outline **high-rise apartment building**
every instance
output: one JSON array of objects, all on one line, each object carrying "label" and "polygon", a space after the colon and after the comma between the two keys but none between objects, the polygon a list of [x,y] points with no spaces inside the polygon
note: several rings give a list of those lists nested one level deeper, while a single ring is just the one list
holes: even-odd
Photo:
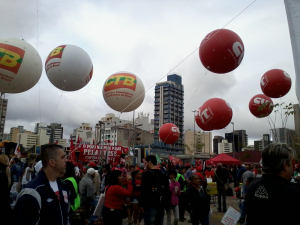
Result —
[{"label": "high-rise apartment building", "polygon": [[212,133],[210,132],[205,132],[190,130],[186,130],[184,134],[184,139],[185,149],[187,154],[195,155],[199,155],[199,154],[203,155],[207,155],[211,154],[211,150],[212,146],[211,147],[212,137]]},{"label": "high-rise apartment building", "polygon": [[0,141],[4,140],[3,139],[4,130],[5,126],[6,116],[7,107],[8,103],[8,99],[7,99],[0,97],[0,113],[1,117],[0,122]]},{"label": "high-rise apartment building", "polygon": [[270,135],[268,134],[263,134],[263,138],[260,140],[254,141],[254,150],[257,150],[262,151],[265,147],[271,143],[270,139]]},{"label": "high-rise apartment building", "polygon": [[17,127],[12,127],[10,130],[10,134],[9,141],[16,143],[18,143],[18,141],[17,134],[21,133],[25,133],[27,131],[24,128],[24,126],[20,126],[20,125]]},{"label": "high-rise apartment building", "polygon": [[222,143],[222,140],[224,140],[224,137],[220,136],[214,136],[213,143],[213,153],[218,154],[219,150],[218,152],[218,143]]},{"label": "high-rise apartment building", "polygon": [[293,148],[295,148],[294,143],[295,145],[294,140],[297,136],[297,135],[296,131],[291,129],[285,128],[274,128],[276,129],[271,129],[272,137],[273,142],[280,142],[285,143],[289,146]]},{"label": "high-rise apartment building", "polygon": [[297,133],[298,137],[300,137],[300,111],[299,104],[295,104],[293,105],[294,115],[294,119],[295,129]]},{"label": "high-rise apartment building", "polygon": [[55,123],[51,123],[50,126],[51,130],[50,143],[54,143],[59,142],[59,140],[63,139],[63,128],[61,124]]},{"label": "high-rise apartment building", "polygon": [[[153,147],[157,149],[166,149],[178,151],[183,151],[184,147],[183,139],[184,125],[184,88],[182,84],[182,77],[176,74],[172,74],[167,76],[167,81],[163,82],[157,83],[155,87],[154,112],[154,140]],[[180,132],[180,136],[177,142],[172,145],[167,145],[162,142],[159,138],[158,132],[160,127],[166,123],[173,123],[178,127]]]},{"label": "high-rise apartment building", "polygon": [[234,145],[232,147],[234,152],[238,151],[238,140],[237,142],[238,138],[238,135],[236,134],[233,135],[232,131],[231,133],[225,133],[225,139],[228,140],[228,143],[234,143]]},{"label": "high-rise apartment building", "polygon": [[[100,124],[96,124],[96,137],[97,143],[101,142],[101,144],[110,145],[119,145],[126,146],[129,144],[130,147],[136,143],[138,144],[143,143],[147,143],[150,141],[144,141],[149,138],[148,134],[153,133],[153,122],[152,120],[149,124],[149,114],[138,113],[138,117],[134,119],[134,125],[132,120],[125,120],[115,116],[116,115],[112,113],[108,113],[105,117],[101,118]],[[127,141],[123,140],[125,132],[128,134]],[[135,142],[134,134],[137,137]],[[152,137],[153,137],[153,134],[149,135]],[[101,129],[101,135],[99,134]],[[151,144],[154,141],[152,140]],[[121,136],[118,135],[123,135]]]},{"label": "high-rise apartment building", "polygon": [[224,153],[228,153],[232,152],[232,143],[229,143],[228,140],[224,139],[221,143],[218,143],[218,154]]},{"label": "high-rise apartment building", "polygon": [[248,146],[248,135],[247,135],[245,130],[234,130],[234,140],[232,133],[225,133],[225,139],[227,139],[229,143],[233,143],[234,141],[234,150],[239,151],[243,150],[241,149]]}]

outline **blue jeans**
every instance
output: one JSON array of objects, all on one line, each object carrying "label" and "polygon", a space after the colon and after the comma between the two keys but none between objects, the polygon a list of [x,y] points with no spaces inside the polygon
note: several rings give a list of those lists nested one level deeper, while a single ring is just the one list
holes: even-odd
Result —
[{"label": "blue jeans", "polygon": [[163,225],[164,217],[164,208],[156,207],[157,208],[151,207],[149,207],[144,209],[144,225]]},{"label": "blue jeans", "polygon": [[241,215],[240,218],[245,218],[246,216],[245,206],[244,201],[242,198],[239,204],[239,207],[241,211]]}]

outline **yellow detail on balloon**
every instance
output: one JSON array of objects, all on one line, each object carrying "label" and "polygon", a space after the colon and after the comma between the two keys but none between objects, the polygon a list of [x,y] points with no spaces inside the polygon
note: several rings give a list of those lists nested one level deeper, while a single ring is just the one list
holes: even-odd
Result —
[{"label": "yellow detail on balloon", "polygon": [[123,83],[124,86],[132,86],[136,83],[134,83],[135,79],[134,81],[133,77],[129,76],[125,76],[124,75],[125,79]]},{"label": "yellow detail on balloon", "polygon": [[0,65],[1,64],[8,67],[15,67],[17,64],[17,60],[21,59],[20,58],[20,55],[14,52],[1,48],[0,47],[0,52],[6,53],[5,54],[0,61]]},{"label": "yellow detail on balloon", "polygon": [[51,52],[50,57],[60,54],[62,48],[63,50],[63,47],[62,47],[58,47],[56,48]]}]

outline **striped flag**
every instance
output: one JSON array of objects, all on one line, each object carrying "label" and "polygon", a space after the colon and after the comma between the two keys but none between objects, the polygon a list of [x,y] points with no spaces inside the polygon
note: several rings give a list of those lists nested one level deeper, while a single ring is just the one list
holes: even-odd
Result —
[{"label": "striped flag", "polygon": [[19,158],[21,157],[21,152],[19,143],[17,143],[17,145],[15,149],[14,153],[18,159]]}]

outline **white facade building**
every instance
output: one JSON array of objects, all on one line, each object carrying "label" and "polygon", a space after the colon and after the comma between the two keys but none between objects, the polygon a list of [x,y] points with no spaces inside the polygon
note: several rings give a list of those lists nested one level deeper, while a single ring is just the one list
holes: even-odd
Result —
[{"label": "white facade building", "polygon": [[218,143],[218,154],[224,153],[228,153],[232,152],[232,143],[229,143],[227,139],[223,139],[221,143]]},{"label": "white facade building", "polygon": [[72,139],[73,137],[73,142],[76,143],[78,139],[79,138],[83,142],[87,144],[93,144],[93,140],[95,140],[95,131],[92,130],[92,128],[89,123],[81,123],[83,124],[79,127],[73,130],[73,134]]},{"label": "white facade building", "polygon": [[[107,116],[101,118],[102,126],[101,133],[101,144],[106,145],[119,145],[118,141],[118,132],[116,132],[116,128],[120,127],[124,127],[127,124],[133,124],[132,120],[127,120],[121,119],[117,117],[113,113],[109,113],[105,115]],[[136,117],[134,126],[147,131],[152,132],[150,131],[154,129],[154,124],[149,123],[149,115],[143,114],[144,113],[139,113],[137,119]],[[97,140],[97,143],[100,142],[100,140]],[[96,135],[97,138],[100,135]]]},{"label": "white facade building", "polygon": [[37,134],[29,133],[18,133],[17,135],[18,143],[23,145],[24,148],[30,148],[37,144],[38,135]]}]

